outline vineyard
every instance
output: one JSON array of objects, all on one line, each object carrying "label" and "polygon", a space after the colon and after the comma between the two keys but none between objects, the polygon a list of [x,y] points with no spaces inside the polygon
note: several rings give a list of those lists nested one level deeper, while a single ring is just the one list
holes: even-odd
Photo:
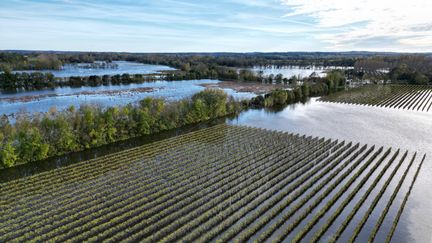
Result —
[{"label": "vineyard", "polygon": [[[395,231],[426,155],[401,150],[328,139],[240,126],[218,125],[212,127],[105,156],[0,184],[0,242],[15,241],[55,242],[102,241],[113,242],[124,241],[129,242],[182,241],[188,242],[269,241],[307,241],[316,242],[320,240],[349,242],[375,240],[390,241]],[[432,95],[429,90],[400,86],[400,91],[395,92],[391,86],[385,104],[399,103],[393,100],[405,93],[403,100],[411,100],[414,104]],[[411,99],[411,95],[424,97]]]},{"label": "vineyard", "polygon": [[321,101],[342,103],[366,105],[410,110],[421,111],[432,111],[432,86],[408,85],[368,85],[358,88],[352,89],[342,92],[338,92],[322,98],[320,99]]}]

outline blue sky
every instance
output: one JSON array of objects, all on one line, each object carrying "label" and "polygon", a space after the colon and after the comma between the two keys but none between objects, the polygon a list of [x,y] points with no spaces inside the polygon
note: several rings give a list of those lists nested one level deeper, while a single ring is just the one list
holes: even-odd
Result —
[{"label": "blue sky", "polygon": [[232,51],[239,52],[264,51],[346,51],[350,50],[423,52],[432,51],[432,20],[429,16],[432,5],[429,0],[411,0],[409,4],[388,0],[259,0],[211,0],[207,1],[191,0],[134,0],[38,0],[0,0],[0,49],[74,50],[79,51],[175,52],[204,52]]}]

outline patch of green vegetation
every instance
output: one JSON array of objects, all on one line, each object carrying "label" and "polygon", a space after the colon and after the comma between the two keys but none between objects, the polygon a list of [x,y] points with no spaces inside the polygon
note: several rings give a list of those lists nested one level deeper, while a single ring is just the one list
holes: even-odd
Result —
[{"label": "patch of green vegetation", "polygon": [[209,89],[198,93],[189,99],[185,99],[175,102],[166,102],[162,99],[148,98],[140,101],[139,105],[128,105],[120,107],[103,108],[95,106],[81,106],[78,110],[71,106],[67,111],[61,112],[53,111],[40,115],[36,114],[32,117],[24,116],[18,116],[15,123],[11,124],[6,116],[0,118],[0,161],[3,167],[11,167],[15,165],[41,160],[49,157],[101,146],[102,145],[135,137],[156,133],[190,124],[196,123],[237,113],[243,109],[243,105],[239,102],[229,99],[226,93],[221,90]]}]

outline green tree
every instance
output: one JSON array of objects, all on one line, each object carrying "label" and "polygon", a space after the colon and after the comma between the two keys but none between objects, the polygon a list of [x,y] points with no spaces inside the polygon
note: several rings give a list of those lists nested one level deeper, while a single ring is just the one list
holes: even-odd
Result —
[{"label": "green tree", "polygon": [[0,72],[9,73],[9,74],[12,73],[12,69],[9,65],[5,64],[0,64]]},{"label": "green tree", "polygon": [[227,95],[223,90],[215,89],[207,89],[205,90],[200,92],[192,96],[192,101],[194,102],[200,98],[205,105],[207,109],[207,113],[209,118],[221,117],[226,115],[226,105],[228,96]]},{"label": "green tree", "polygon": [[190,112],[187,117],[187,123],[195,123],[201,121],[203,121],[209,119],[208,110],[205,103],[202,99],[195,99],[192,104],[192,108]]},{"label": "green tree", "polygon": [[329,72],[328,72],[326,77],[326,81],[329,89],[331,91],[336,91],[339,89],[344,87],[346,82],[345,76],[344,75],[342,71],[338,70],[333,70]]},{"label": "green tree", "polygon": [[295,102],[302,101],[305,97],[303,95],[301,87],[297,87],[299,88],[295,88],[293,91],[294,95],[295,98],[294,99]]},{"label": "green tree", "polygon": [[286,91],[281,89],[277,89],[273,91],[270,96],[271,96],[273,101],[273,105],[282,105],[286,104],[288,96]]},{"label": "green tree", "polygon": [[33,62],[34,66],[34,68],[39,70],[46,69],[55,69],[57,70],[61,68],[62,64],[62,62],[58,59],[57,55],[51,54],[39,54]]},{"label": "green tree", "polygon": [[190,63],[187,63],[183,64],[183,65],[181,69],[186,72],[190,72],[191,68]]},{"label": "green tree", "polygon": [[302,93],[304,98],[305,97],[309,97],[310,95],[310,87],[309,83],[305,82],[304,82],[301,87]]},{"label": "green tree", "polygon": [[3,165],[7,168],[11,167],[15,165],[18,159],[18,156],[15,151],[15,148],[13,147],[11,142],[7,142],[2,146],[0,148],[0,160]]},{"label": "green tree", "polygon": [[103,115],[104,117],[104,122],[106,127],[105,130],[106,139],[105,140],[109,143],[113,142],[117,140],[117,126],[116,122],[118,118],[119,112],[119,108],[115,107],[110,107],[105,111]]},{"label": "green tree", "polygon": [[291,78],[289,79],[289,83],[294,87],[296,87],[298,83],[298,77],[295,75],[291,76]]},{"label": "green tree", "polygon": [[42,120],[40,124],[40,128],[42,132],[44,139],[49,145],[49,155],[60,155],[68,152],[75,151],[79,150],[79,145],[77,136],[72,127],[72,124],[64,114],[54,114],[53,117],[46,115]]},{"label": "green tree", "polygon": [[273,107],[274,105],[274,100],[273,96],[268,96],[270,97],[265,98],[264,102],[264,106],[267,107]]},{"label": "green tree", "polygon": [[151,133],[151,127],[152,127],[154,122],[153,118],[149,115],[148,111],[145,111],[140,109],[140,110],[137,111],[137,134],[142,136],[143,135],[147,135]]},{"label": "green tree", "polygon": [[420,85],[427,85],[429,82],[429,80],[427,76],[423,74],[417,72],[415,75],[414,79],[414,83]]},{"label": "green tree", "polygon": [[102,134],[98,134],[98,131],[94,128],[98,125],[96,120],[97,114],[96,109],[91,107],[92,106],[81,106],[78,114],[80,119],[76,122],[79,127],[80,142],[84,148],[90,148],[96,145],[100,142],[99,138],[103,135]]},{"label": "green tree", "polygon": [[277,74],[275,77],[275,81],[277,84],[281,84],[283,80],[283,75],[281,74]]},{"label": "green tree", "polygon": [[17,148],[17,152],[21,161],[25,162],[30,162],[34,161],[41,160],[47,157],[49,149],[49,145],[44,142],[40,132],[37,128],[33,127],[32,128],[20,130],[18,133],[17,140],[18,143]]}]

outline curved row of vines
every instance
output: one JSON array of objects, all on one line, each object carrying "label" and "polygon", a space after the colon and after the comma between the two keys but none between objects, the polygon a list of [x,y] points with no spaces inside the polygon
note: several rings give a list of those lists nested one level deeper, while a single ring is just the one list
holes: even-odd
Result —
[{"label": "curved row of vines", "polygon": [[356,88],[341,92],[335,93],[320,99],[321,101],[330,102],[354,104],[393,108],[411,110],[429,112],[427,111],[432,111],[432,86],[416,85],[367,85],[362,87]]},{"label": "curved row of vines", "polygon": [[[425,156],[389,148],[357,144],[350,142],[298,135],[247,127],[220,125],[205,129],[46,172],[0,184],[0,242],[15,241],[24,242],[69,241],[146,242],[165,241],[207,242],[250,241],[263,242],[270,240],[277,242],[306,240],[315,242],[321,239],[349,241],[375,239],[391,239]],[[381,227],[384,222],[392,222],[389,227]],[[368,223],[375,227],[370,229],[363,226]]]}]

